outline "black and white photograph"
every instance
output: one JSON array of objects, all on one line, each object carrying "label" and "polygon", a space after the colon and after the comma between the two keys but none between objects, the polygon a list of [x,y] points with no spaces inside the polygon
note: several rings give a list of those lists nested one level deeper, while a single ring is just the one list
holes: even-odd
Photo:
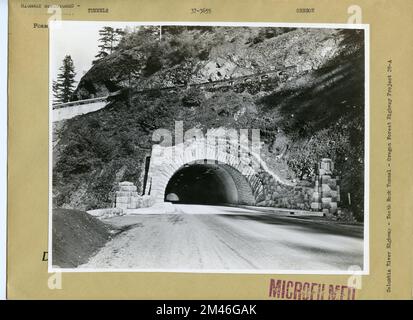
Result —
[{"label": "black and white photograph", "polygon": [[219,273],[364,274],[369,271],[368,145],[369,102],[368,97],[368,28],[362,25],[340,24],[223,23],[158,23],[95,21],[53,21],[49,26],[49,271],[92,272],[196,272]]}]

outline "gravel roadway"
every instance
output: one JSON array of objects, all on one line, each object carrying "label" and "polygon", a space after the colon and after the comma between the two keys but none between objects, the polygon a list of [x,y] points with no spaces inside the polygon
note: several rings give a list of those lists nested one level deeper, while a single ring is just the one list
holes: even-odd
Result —
[{"label": "gravel roadway", "polygon": [[331,271],[344,271],[355,265],[362,268],[363,260],[363,226],[343,225],[329,222],[319,218],[281,216],[252,209],[220,206],[190,205],[175,205],[175,214],[140,214],[117,217],[105,220],[105,222],[117,227],[129,227],[109,242],[93,258],[78,268],[158,270],[169,271],[256,271],[287,270],[314,271],[318,270]]}]

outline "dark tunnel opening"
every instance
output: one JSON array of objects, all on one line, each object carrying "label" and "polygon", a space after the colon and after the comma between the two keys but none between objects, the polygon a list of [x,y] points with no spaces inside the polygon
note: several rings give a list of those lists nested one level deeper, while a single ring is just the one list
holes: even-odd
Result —
[{"label": "dark tunnel opening", "polygon": [[251,189],[246,178],[242,176],[240,172],[224,164],[196,163],[188,164],[179,169],[170,179],[165,190],[165,201],[178,203],[197,204],[251,204],[255,201]]}]

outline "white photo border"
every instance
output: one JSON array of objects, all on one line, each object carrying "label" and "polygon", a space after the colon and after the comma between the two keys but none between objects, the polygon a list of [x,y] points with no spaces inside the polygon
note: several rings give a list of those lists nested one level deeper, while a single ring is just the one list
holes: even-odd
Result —
[{"label": "white photo border", "polygon": [[[132,22],[138,26],[210,26],[233,27],[276,27],[332,29],[355,29],[364,30],[364,55],[365,59],[364,78],[364,95],[365,99],[364,104],[365,111],[364,124],[364,202],[363,270],[284,270],[276,269],[272,270],[258,269],[249,270],[243,269],[225,269],[221,270],[217,269],[144,269],[132,268],[128,269],[108,268],[86,268],[82,269],[74,268],[57,268],[52,266],[52,156],[52,101],[49,97],[49,206],[48,265],[48,273],[65,272],[139,272],[187,273],[246,274],[295,274],[332,275],[366,275],[370,274],[370,245],[369,232],[370,224],[369,211],[370,151],[369,147],[370,143],[370,24],[364,24],[314,23],[279,23],[237,22],[186,22],[166,21],[158,22],[154,21],[150,22]],[[102,23],[103,21],[73,21],[51,21],[49,24],[49,63],[53,53],[50,45],[54,28],[60,24],[84,23],[85,24]],[[51,69],[49,65],[49,96],[52,89],[52,79]],[[133,21],[104,21],[107,24],[116,23],[130,23]]]}]

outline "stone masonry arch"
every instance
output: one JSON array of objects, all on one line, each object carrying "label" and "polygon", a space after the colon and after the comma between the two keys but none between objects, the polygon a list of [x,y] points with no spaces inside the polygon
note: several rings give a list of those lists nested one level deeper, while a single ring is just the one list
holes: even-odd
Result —
[{"label": "stone masonry arch", "polygon": [[[265,190],[262,180],[263,175],[268,176],[276,182],[285,185],[291,185],[269,170],[266,165],[258,156],[249,150],[241,150],[238,140],[234,141],[230,139],[215,139],[199,138],[186,141],[176,146],[163,146],[160,144],[153,145],[145,190],[143,195],[149,195],[154,203],[164,202],[165,198],[165,193],[168,183],[176,172],[183,167],[196,163],[202,163],[219,166],[238,183],[238,193],[247,192],[247,185],[252,193],[252,197],[247,202],[245,197],[241,198],[241,202],[251,204],[257,204],[265,199]],[[248,183],[246,184],[241,183],[242,179]]]},{"label": "stone masonry arch", "polygon": [[[213,203],[243,204],[268,207],[322,211],[325,216],[339,213],[340,192],[338,176],[334,176],[334,167],[331,159],[321,159],[316,178],[311,182],[297,183],[284,180],[270,169],[258,154],[239,144],[237,139],[223,139],[213,140],[202,138],[188,140],[175,146],[163,146],[159,144],[153,145],[151,155],[145,162],[144,191],[138,195],[137,188],[133,183],[126,181],[119,183],[119,189],[116,193],[116,207],[127,210],[132,210],[142,207],[146,207],[167,201],[168,192],[173,192],[168,187],[175,175],[185,168],[196,167],[205,171],[215,169],[218,173],[213,177],[214,181],[205,187],[199,188],[196,184],[194,189],[188,188],[189,192],[208,194],[204,191],[217,187],[220,192],[211,192],[217,197],[210,199],[193,197],[188,199],[188,193],[180,193],[186,198],[184,203],[195,203],[200,200],[202,204]],[[180,201],[179,197],[168,201]],[[200,177],[199,172],[192,177]],[[237,153],[233,150],[242,151]]]}]

